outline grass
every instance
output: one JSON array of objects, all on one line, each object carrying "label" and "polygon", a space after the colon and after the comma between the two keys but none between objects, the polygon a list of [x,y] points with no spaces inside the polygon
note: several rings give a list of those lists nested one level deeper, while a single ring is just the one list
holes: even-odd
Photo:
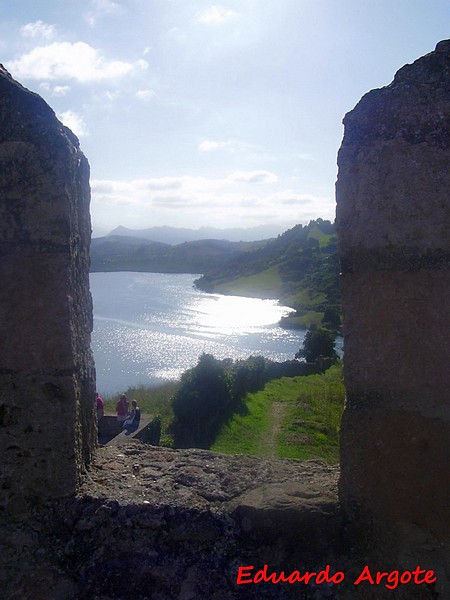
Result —
[{"label": "grass", "polygon": [[215,442],[210,449],[214,451],[229,454],[247,454],[260,456],[264,454],[264,436],[261,434],[269,429],[269,417],[270,401],[266,393],[262,392],[250,393],[247,396],[246,408],[245,412],[235,414],[229,423],[224,426],[221,431]]},{"label": "grass", "polygon": [[345,391],[342,380],[342,372],[341,367],[334,366],[322,375],[314,375],[297,379],[303,379],[300,383],[300,393],[294,401],[283,399],[285,407],[282,417],[280,431],[277,441],[277,455],[286,458],[306,459],[319,458],[329,463],[339,463],[339,433],[344,405]]},{"label": "grass", "polygon": [[327,234],[322,232],[318,227],[315,222],[308,234],[307,239],[313,238],[319,240],[319,246],[324,247],[328,245],[332,240],[336,238],[336,233]]},{"label": "grass", "polygon": [[[289,458],[305,460],[320,459],[333,464],[339,462],[339,431],[344,403],[345,392],[342,379],[342,365],[332,366],[325,374],[282,378],[270,381],[261,391],[247,394],[244,409],[223,426],[211,450],[228,454],[246,454],[264,457]],[[142,413],[161,417],[162,426],[161,445],[173,447],[173,439],[169,432],[170,425],[173,419],[173,413],[170,400],[177,390],[179,382],[169,382],[153,388],[142,386],[130,388],[125,392],[130,401],[136,399],[141,409]],[[104,397],[106,411],[115,412],[118,395]]]},{"label": "grass", "polygon": [[296,294],[290,296],[286,299],[294,306],[299,307],[314,307],[322,305],[326,302],[326,294],[322,293],[313,292],[307,287],[305,287]]},{"label": "grass", "polygon": [[326,302],[326,294],[320,293],[312,292],[310,288],[306,287],[295,294],[285,298],[285,302],[290,306],[295,307],[296,311],[292,316],[284,317],[281,322],[283,327],[300,328],[308,328],[312,325],[321,325],[324,314],[323,307]]},{"label": "grass", "polygon": [[309,311],[304,314],[300,316],[296,315],[292,316],[283,317],[280,322],[281,326],[286,328],[301,329],[306,329],[313,325],[321,326],[324,313],[323,312]]},{"label": "grass", "polygon": [[280,276],[278,271],[278,267],[272,267],[257,274],[239,278],[225,283],[218,284],[215,289],[219,293],[223,293],[235,295],[243,295],[248,297],[267,298],[279,298],[282,284]]},{"label": "grass", "polygon": [[235,416],[222,429],[211,449],[215,451],[234,454],[252,454],[260,456],[271,456],[279,458],[312,459],[322,459],[329,463],[339,463],[339,431],[344,403],[345,392],[342,380],[342,366],[334,366],[322,375],[313,375],[305,377],[283,378],[269,382],[262,391],[246,395],[246,412]]}]

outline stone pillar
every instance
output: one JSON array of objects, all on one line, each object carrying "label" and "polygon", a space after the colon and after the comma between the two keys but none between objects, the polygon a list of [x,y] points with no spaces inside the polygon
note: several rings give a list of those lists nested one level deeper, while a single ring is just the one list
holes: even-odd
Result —
[{"label": "stone pillar", "polygon": [[75,492],[80,475],[95,445],[94,397],[95,374],[90,342],[92,327],[92,304],[89,290],[90,196],[88,162],[80,150],[77,138],[58,121],[53,111],[41,98],[22,87],[0,65],[0,335],[0,452],[2,467],[0,473],[0,514],[26,514],[27,507],[40,500],[65,496]]},{"label": "stone pillar", "polygon": [[450,270],[450,40],[438,43],[435,51],[400,69],[389,86],[369,92],[344,119],[345,132],[338,158],[337,205],[337,226],[342,273],[342,292],[345,352],[344,365],[347,400],[341,431],[341,500],[349,518],[359,523],[359,532],[378,522],[391,525],[396,532],[412,526],[442,543],[450,541]]}]

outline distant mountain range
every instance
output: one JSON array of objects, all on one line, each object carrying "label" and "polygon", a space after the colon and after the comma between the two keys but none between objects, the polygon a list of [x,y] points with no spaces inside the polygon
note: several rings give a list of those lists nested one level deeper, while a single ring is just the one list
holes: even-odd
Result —
[{"label": "distant mountain range", "polygon": [[91,260],[91,271],[135,271],[169,273],[187,273],[200,274],[219,267],[226,261],[237,257],[268,242],[233,242],[226,240],[209,239],[191,241],[175,245],[153,241],[149,239],[118,235],[109,235],[104,237],[92,239],[90,252]]},{"label": "distant mountain range", "polygon": [[248,228],[232,228],[222,229],[211,227],[202,227],[198,229],[178,228],[166,226],[161,226],[144,229],[135,230],[120,226],[111,231],[106,237],[113,236],[123,236],[136,238],[147,239],[157,242],[174,245],[188,242],[208,239],[211,240],[225,240],[233,242],[251,242],[275,237],[285,231],[286,227],[273,225],[264,225]]}]

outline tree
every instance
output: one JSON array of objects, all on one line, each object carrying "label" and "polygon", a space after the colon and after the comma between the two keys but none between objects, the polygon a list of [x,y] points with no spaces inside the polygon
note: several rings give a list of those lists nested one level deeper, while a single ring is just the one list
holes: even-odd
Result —
[{"label": "tree", "polygon": [[262,389],[269,379],[269,366],[270,361],[261,356],[251,356],[244,360],[239,360],[232,366],[230,370],[232,385],[233,409],[238,410],[241,406],[243,400],[248,392],[255,392]]},{"label": "tree", "polygon": [[178,391],[172,399],[172,404],[174,415],[174,425],[175,443],[177,447],[185,447],[190,446],[207,448],[213,442],[220,427],[229,415],[232,406],[231,383],[229,373],[223,364],[211,355],[205,353],[200,356],[197,366],[188,370],[183,373]]},{"label": "tree", "polygon": [[322,323],[324,326],[324,328],[334,331],[340,331],[341,327],[341,321],[340,312],[338,308],[332,306],[328,306],[324,311],[324,315],[322,319]]},{"label": "tree", "polygon": [[335,342],[335,333],[325,328],[322,328],[312,325],[307,332],[304,339],[302,348],[296,353],[295,358],[305,358],[306,361],[311,363],[314,362],[321,357],[324,358],[334,358],[338,357],[334,348]]}]

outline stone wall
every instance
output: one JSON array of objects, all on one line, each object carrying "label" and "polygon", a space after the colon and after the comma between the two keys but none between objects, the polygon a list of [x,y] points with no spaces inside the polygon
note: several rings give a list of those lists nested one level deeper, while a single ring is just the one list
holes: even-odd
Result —
[{"label": "stone wall", "polygon": [[[345,373],[347,404],[343,419],[341,442],[341,500],[349,518],[355,522],[355,531],[363,536],[373,527],[372,533],[380,526],[385,535],[394,537],[384,548],[385,553],[392,549],[390,544],[407,546],[411,534],[418,553],[424,548],[447,548],[450,540],[450,455],[448,445],[450,437],[449,369],[450,293],[450,40],[438,43],[435,51],[400,69],[389,86],[369,92],[344,119],[345,132],[338,158],[339,171],[337,185],[337,224],[342,272],[342,298],[344,315]],[[440,563],[436,552],[433,560]]]},{"label": "stone wall", "polygon": [[90,348],[90,334],[92,330],[92,308],[89,290],[90,201],[89,166],[79,147],[78,139],[59,122],[51,109],[43,100],[14,81],[4,68],[0,67],[0,330],[2,341],[0,348],[0,451],[2,458],[0,489],[0,509],[10,515],[25,515],[28,506],[37,500],[68,495],[75,491],[85,463],[89,462],[95,442],[95,430],[93,414],[95,385],[93,360]]},{"label": "stone wall", "polygon": [[[329,563],[334,571],[343,569],[351,582],[351,570],[347,557],[340,555],[340,515],[337,500],[338,465],[329,466],[320,461],[291,461],[219,454],[202,450],[174,450],[149,446],[130,439],[127,446],[99,446],[78,497],[54,501],[31,517],[27,523],[16,524],[14,528],[1,526],[0,581],[2,600],[127,600],[231,600],[294,599],[329,600],[337,597],[331,585],[275,584],[236,585],[239,566],[254,565],[254,573],[267,564],[272,572],[299,570],[319,572]],[[343,584],[336,591],[346,591]],[[374,599],[365,593],[364,600]]]}]

